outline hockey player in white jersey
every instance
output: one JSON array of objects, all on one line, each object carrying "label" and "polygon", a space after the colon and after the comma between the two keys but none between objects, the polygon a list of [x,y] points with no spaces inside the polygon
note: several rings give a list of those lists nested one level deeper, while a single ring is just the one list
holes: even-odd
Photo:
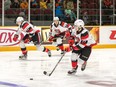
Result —
[{"label": "hockey player in white jersey", "polygon": [[13,38],[14,41],[17,41],[19,36],[21,33],[22,32],[26,33],[25,34],[25,35],[22,39],[19,44],[20,44],[21,52],[22,50],[22,55],[18,57],[21,59],[27,59],[27,50],[25,44],[26,43],[31,42],[29,41],[33,41],[33,43],[37,48],[37,50],[40,50],[44,52],[47,52],[49,57],[51,56],[51,51],[43,46],[41,46],[40,42],[41,44],[41,37],[39,32],[41,32],[39,30],[34,27],[36,26],[33,26],[30,22],[26,21],[25,22],[23,17],[17,17],[16,22],[17,26],[18,24],[18,29],[16,33]]},{"label": "hockey player in white jersey", "polygon": [[66,32],[70,30],[72,27],[71,25],[65,22],[61,21],[60,22],[58,17],[54,17],[53,21],[54,21],[51,26],[50,30],[50,34],[49,41],[52,41],[54,43],[51,43],[61,50],[61,54],[65,53],[64,52],[63,39],[65,36]]},{"label": "hockey player in white jersey", "polygon": [[96,45],[96,43],[94,39],[88,30],[84,27],[84,23],[83,20],[79,19],[77,19],[74,23],[74,29],[72,29],[72,30],[69,42],[69,47],[68,47],[65,49],[67,52],[71,50],[72,50],[71,60],[72,68],[72,69],[68,71],[68,74],[72,74],[76,73],[78,67],[78,63],[79,57],[82,61],[82,63],[81,70],[84,71],[86,67],[87,61],[88,60],[92,50],[92,46]]}]

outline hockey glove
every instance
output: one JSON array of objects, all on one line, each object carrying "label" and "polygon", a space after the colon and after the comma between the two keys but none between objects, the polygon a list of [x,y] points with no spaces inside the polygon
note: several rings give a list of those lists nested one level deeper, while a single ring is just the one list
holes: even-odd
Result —
[{"label": "hockey glove", "polygon": [[53,36],[49,36],[51,37],[47,40],[51,41],[49,42],[53,41],[54,36],[53,38]]},{"label": "hockey glove", "polygon": [[17,41],[19,36],[16,34],[15,34],[13,38],[13,41],[17,42],[15,41]]},{"label": "hockey glove", "polygon": [[65,32],[65,37],[68,38],[66,37],[70,37],[70,32],[68,31]]},{"label": "hockey glove", "polygon": [[71,47],[69,46],[65,48],[66,53],[67,52],[70,52],[71,51]]},{"label": "hockey glove", "polygon": [[34,33],[39,33],[40,31],[41,30],[36,30],[37,31]]},{"label": "hockey glove", "polygon": [[76,51],[79,50],[79,47],[73,44],[71,47],[72,49]]},{"label": "hockey glove", "polygon": [[68,43],[71,47],[74,43],[74,37],[71,36],[69,40],[68,39]]},{"label": "hockey glove", "polygon": [[24,40],[24,43],[29,43],[31,40],[31,38],[28,38]]}]

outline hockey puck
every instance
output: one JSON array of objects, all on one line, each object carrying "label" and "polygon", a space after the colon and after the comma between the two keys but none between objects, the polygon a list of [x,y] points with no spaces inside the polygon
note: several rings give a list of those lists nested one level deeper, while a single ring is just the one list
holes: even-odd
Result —
[{"label": "hockey puck", "polygon": [[48,73],[45,71],[42,73],[46,75]]},{"label": "hockey puck", "polygon": [[33,78],[30,78],[30,80],[33,80]]}]

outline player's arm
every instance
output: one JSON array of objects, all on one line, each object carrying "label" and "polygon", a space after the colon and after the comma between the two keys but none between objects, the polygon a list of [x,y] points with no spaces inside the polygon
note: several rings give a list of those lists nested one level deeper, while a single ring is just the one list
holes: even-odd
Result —
[{"label": "player's arm", "polygon": [[14,35],[13,40],[14,41],[16,42],[18,39],[20,32],[21,34],[21,29],[19,27]]},{"label": "player's arm", "polygon": [[54,34],[52,30],[52,24],[50,27],[49,38],[48,40],[51,42],[52,40],[53,42]]},{"label": "player's arm", "polygon": [[80,41],[79,42],[75,42],[75,44],[71,47],[74,48],[74,50],[79,50],[85,47],[88,41],[89,33],[87,30],[86,32],[82,33],[80,39]]}]

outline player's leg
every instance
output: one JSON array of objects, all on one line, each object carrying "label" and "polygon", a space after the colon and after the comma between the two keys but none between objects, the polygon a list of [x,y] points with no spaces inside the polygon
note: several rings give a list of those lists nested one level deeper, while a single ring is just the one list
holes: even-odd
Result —
[{"label": "player's leg", "polygon": [[79,58],[82,60],[82,64],[81,69],[83,72],[85,69],[87,64],[87,60],[88,60],[91,53],[91,47],[86,47],[82,49],[81,54]]},{"label": "player's leg", "polygon": [[43,46],[39,43],[41,43],[41,37],[39,33],[35,33],[35,34],[32,38],[32,40],[34,44],[37,48],[37,50],[45,52],[47,52],[49,57],[51,57],[51,51],[47,48]]},{"label": "player's leg", "polygon": [[19,59],[20,59],[24,60],[27,59],[27,52],[26,47],[23,41],[21,41],[20,44],[21,49],[22,53],[19,57]]},{"label": "player's leg", "polygon": [[23,60],[27,59],[27,50],[25,44],[26,43],[28,43],[30,39],[28,34],[26,34],[22,40],[21,40],[19,45],[21,49],[22,53],[19,57],[19,59],[23,59]]},{"label": "player's leg", "polygon": [[26,48],[21,48],[22,53],[19,57],[19,59],[25,60],[26,58],[27,60],[27,52]]},{"label": "player's leg", "polygon": [[54,38],[52,42],[52,45],[55,46],[57,51],[59,51],[60,50],[58,46],[57,45],[57,38]]},{"label": "player's leg", "polygon": [[56,39],[57,45],[57,47],[61,50],[61,54],[64,54],[65,50],[64,52],[63,40],[63,39],[59,37],[59,38]]},{"label": "player's leg", "polygon": [[59,51],[60,50],[58,46],[56,46],[56,50]]},{"label": "player's leg", "polygon": [[71,56],[71,63],[72,69],[68,71],[68,74],[75,74],[77,70],[78,66],[78,54],[73,52]]}]

